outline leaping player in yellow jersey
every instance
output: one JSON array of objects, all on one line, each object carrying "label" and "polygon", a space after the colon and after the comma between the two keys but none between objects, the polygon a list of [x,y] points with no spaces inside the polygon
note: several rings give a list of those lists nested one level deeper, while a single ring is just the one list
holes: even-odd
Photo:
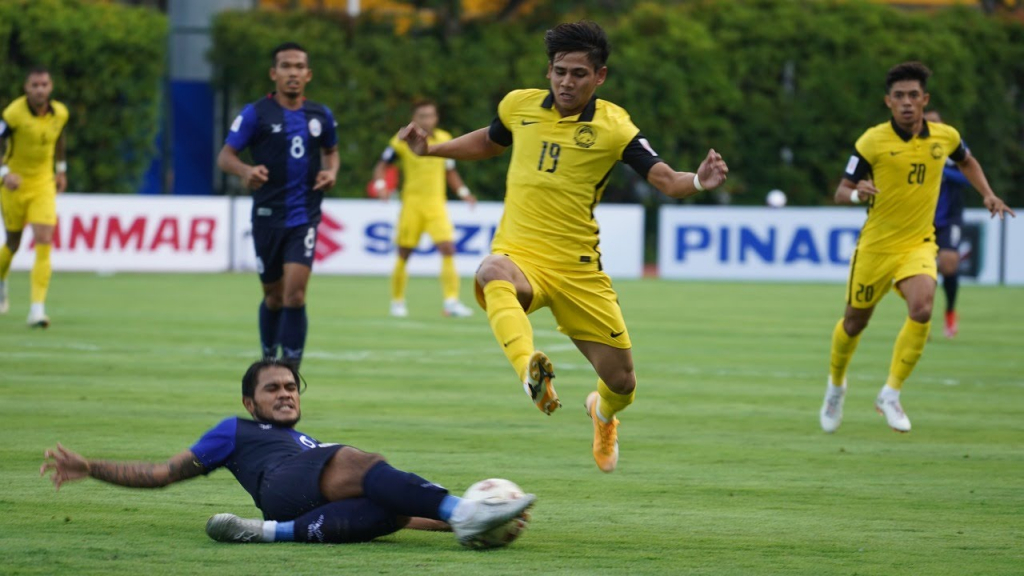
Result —
[{"label": "leaping player in yellow jersey", "polygon": [[527,314],[549,306],[560,327],[593,366],[598,375],[597,390],[589,395],[584,405],[594,425],[593,455],[601,471],[612,472],[618,463],[617,414],[633,402],[636,384],[629,336],[611,279],[602,271],[597,222],[593,213],[616,162],[622,160],[669,197],[683,198],[724,183],[729,170],[719,154],[711,149],[695,173],[675,171],[661,160],[622,107],[594,97],[595,89],[606,81],[609,48],[604,31],[592,21],[560,24],[545,34],[550,88],[511,91],[498,105],[498,116],[491,125],[445,143],[429,145],[425,133],[412,123],[400,133],[415,153],[465,160],[491,158],[514,146],[508,172],[504,214],[492,244],[492,253],[484,259],[476,275],[478,301],[486,309],[493,332],[530,398],[547,415],[561,406],[552,384],[553,364],[543,352],[534,349],[532,329]]},{"label": "leaping player in yellow jersey", "polygon": [[[374,169],[374,188],[382,198],[387,199],[394,191],[386,189],[385,171],[388,164],[399,162],[403,180],[401,192],[402,207],[398,224],[396,243],[398,247],[398,255],[391,279],[391,316],[408,317],[405,295],[408,278],[406,264],[424,232],[428,234],[442,256],[441,282],[444,301],[443,312],[445,316],[464,317],[472,315],[472,311],[459,301],[459,279],[454,260],[453,227],[446,209],[446,183],[456,190],[459,197],[473,206],[477,200],[465,185],[456,169],[454,160],[418,156],[410,151],[408,145],[395,135]],[[451,141],[451,134],[438,128],[438,115],[436,103],[428,100],[414,102],[412,109],[412,122],[428,136],[428,143],[434,144]]]},{"label": "leaping player in yellow jersey", "polygon": [[67,185],[64,129],[70,117],[67,108],[61,103],[51,99],[53,84],[48,69],[37,67],[30,71],[24,86],[26,95],[15,100],[3,111],[0,123],[0,143],[6,139],[7,145],[0,171],[2,182],[0,201],[6,233],[6,243],[0,250],[0,313],[7,313],[9,306],[6,282],[13,257],[18,250],[26,223],[32,227],[36,258],[31,273],[31,306],[27,321],[29,326],[47,328],[50,321],[43,308],[51,276],[50,252],[56,219],[56,194],[63,192]]},{"label": "leaping player in yellow jersey", "polygon": [[930,96],[926,88],[931,71],[920,62],[908,62],[892,67],[887,74],[885,102],[892,112],[891,120],[868,129],[857,141],[835,196],[837,204],[867,204],[868,214],[851,261],[844,316],[835,326],[832,337],[830,374],[819,423],[825,432],[833,432],[840,426],[847,387],[846,371],[860,338],[877,304],[893,285],[906,302],[909,314],[895,342],[889,375],[874,403],[877,411],[884,415],[890,427],[899,432],[909,432],[912,426],[900,403],[900,390],[921,356],[928,336],[936,283],[936,242],[933,222],[946,158],[952,159],[983,198],[984,205],[993,216],[1016,215],[993,193],[979,163],[962,144],[960,134],[948,124],[929,123],[922,118]]}]

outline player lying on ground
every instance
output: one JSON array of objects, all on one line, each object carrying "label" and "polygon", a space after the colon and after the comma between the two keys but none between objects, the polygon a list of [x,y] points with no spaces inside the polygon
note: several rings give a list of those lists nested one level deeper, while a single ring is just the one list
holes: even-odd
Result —
[{"label": "player lying on ground", "polygon": [[367,541],[405,528],[428,530],[452,530],[462,543],[523,513],[535,500],[534,494],[514,501],[469,501],[450,495],[447,490],[416,475],[393,468],[379,455],[336,444],[323,444],[293,428],[300,418],[299,376],[296,368],[285,359],[267,358],[251,365],[242,379],[242,403],[254,420],[230,416],[211,429],[191,448],[162,463],[113,462],[87,459],[61,446],[46,451],[40,474],[53,470],[52,481],[58,490],[64,483],[90,477],[124,487],[159,488],[227,467],[251,496],[266,520],[245,519],[229,514],[217,514],[208,521],[206,531],[212,539],[224,542],[264,542],[287,541],[335,543]]},{"label": "player lying on ground", "polygon": [[595,206],[599,203],[613,167],[620,159],[665,195],[681,199],[724,183],[729,169],[720,155],[711,149],[695,172],[677,172],[660,158],[623,108],[594,96],[606,77],[609,48],[605,33],[596,23],[584,21],[559,25],[546,33],[548,90],[516,90],[503,97],[492,124],[448,142],[431,144],[426,133],[412,122],[399,134],[416,154],[470,161],[494,157],[513,147],[507,178],[504,214],[492,243],[492,253],[484,259],[476,274],[477,300],[487,313],[493,333],[527,393],[541,411],[549,415],[561,405],[551,382],[555,369],[546,354],[534,349],[533,333],[527,314],[549,306],[562,332],[568,335],[598,373],[597,390],[588,396],[585,405],[594,427],[593,456],[601,471],[612,472],[618,461],[617,413],[632,404],[636,385],[630,339],[612,282],[602,268]]}]

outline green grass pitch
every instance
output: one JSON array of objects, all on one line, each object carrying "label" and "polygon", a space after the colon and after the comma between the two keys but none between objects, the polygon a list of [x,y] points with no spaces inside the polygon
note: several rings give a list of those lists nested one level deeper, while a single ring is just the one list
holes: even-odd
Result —
[{"label": "green grass pitch", "polygon": [[[260,296],[255,275],[123,275],[55,274],[48,307],[54,325],[46,331],[26,329],[28,277],[23,273],[11,276],[12,311],[0,323],[0,574],[743,574],[1024,574],[1024,288],[963,287],[961,334],[954,342],[943,339],[939,322],[902,399],[915,428],[908,436],[893,433],[871,405],[887,371],[893,341],[906,313],[902,301],[892,294],[882,302],[853,362],[844,424],[835,436],[821,433],[816,422],[827,370],[830,332],[843,306],[841,285],[627,281],[616,282],[633,341],[639,385],[636,403],[622,415],[619,470],[608,476],[597,471],[590,454],[591,427],[581,404],[596,382],[592,370],[543,310],[533,316],[537,346],[552,355],[564,409],[547,418],[526,400],[480,312],[471,319],[443,319],[437,279],[412,279],[409,319],[389,319],[387,279],[314,276],[308,296],[311,328],[304,369],[309,384],[300,429],[320,439],[384,453],[395,466],[416,472],[459,493],[478,478],[509,477],[539,497],[528,532],[511,548],[481,553],[460,548],[449,534],[404,532],[363,545],[228,545],[213,543],[202,532],[207,517],[220,511],[256,516],[251,500],[227,470],[158,491],[129,490],[90,480],[67,485],[58,493],[37,474],[43,451],[58,441],[93,458],[160,460],[186,448],[222,417],[241,413],[239,382],[244,368],[257,354],[256,311]],[[471,301],[469,279],[464,279],[464,300]]]}]

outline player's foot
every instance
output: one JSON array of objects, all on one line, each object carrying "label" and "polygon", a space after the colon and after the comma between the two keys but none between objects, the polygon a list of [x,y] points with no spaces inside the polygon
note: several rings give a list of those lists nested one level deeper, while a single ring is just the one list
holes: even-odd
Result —
[{"label": "player's foot", "polygon": [[9,310],[9,302],[7,292],[7,286],[5,281],[0,281],[0,314],[6,314]]},{"label": "player's foot", "polygon": [[50,324],[50,320],[43,310],[43,309],[33,305],[27,319],[27,325],[32,328],[47,328]]},{"label": "player's foot", "polygon": [[945,321],[944,334],[946,338],[952,339],[958,334],[958,314],[954,311],[947,311],[945,314]]},{"label": "player's foot", "polygon": [[614,416],[610,422],[603,422],[597,412],[597,404],[600,399],[599,393],[595,391],[589,394],[585,403],[587,414],[592,420],[594,428],[594,437],[592,445],[592,452],[599,469],[608,474],[616,469],[619,452],[617,438],[617,427],[620,421]]},{"label": "player's foot", "polygon": [[820,411],[820,425],[824,432],[829,433],[835,432],[841,424],[843,416],[843,406],[847,389],[846,381],[844,380],[843,385],[839,387],[834,386],[830,375],[823,404]]},{"label": "player's foot", "polygon": [[530,358],[528,367],[527,380],[524,384],[524,388],[535,404],[543,413],[549,415],[562,406],[551,381],[555,377],[553,365],[549,358],[542,351],[535,351]]},{"label": "player's foot", "polygon": [[533,494],[525,494],[523,498],[511,500],[469,500],[463,499],[458,505],[448,521],[456,537],[460,543],[467,545],[476,537],[521,515],[534,504],[537,497]]},{"label": "player's foot", "polygon": [[878,412],[886,417],[888,425],[896,432],[905,433],[911,431],[911,424],[908,417],[903,410],[898,398],[884,398],[880,396],[876,398],[875,407]]},{"label": "player's foot", "polygon": [[404,300],[397,301],[391,301],[390,310],[390,314],[392,317],[403,318],[407,317],[409,313]]},{"label": "player's foot", "polygon": [[443,315],[449,317],[468,317],[473,315],[473,311],[464,305],[457,299],[452,299],[444,301]]},{"label": "player's foot", "polygon": [[211,516],[206,525],[206,532],[211,539],[219,542],[252,543],[264,542],[263,533],[263,521],[259,519],[245,519],[232,514],[222,513]]}]

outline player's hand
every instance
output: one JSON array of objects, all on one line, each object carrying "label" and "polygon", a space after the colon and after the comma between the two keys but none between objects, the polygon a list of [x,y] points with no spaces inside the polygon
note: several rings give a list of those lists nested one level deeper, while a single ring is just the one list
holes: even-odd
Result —
[{"label": "player's hand", "polygon": [[400,130],[398,134],[398,138],[406,142],[412,152],[421,156],[426,155],[428,150],[428,134],[417,126],[415,123],[410,122],[410,124]]},{"label": "player's hand", "polygon": [[80,455],[63,447],[59,442],[55,449],[46,450],[44,454],[45,460],[40,469],[40,476],[44,476],[49,469],[54,471],[50,478],[57,491],[63,483],[82,479],[89,476],[89,466],[87,460]]},{"label": "player's hand", "polygon": [[17,190],[20,186],[21,181],[21,177],[17,174],[13,173],[7,173],[3,178],[3,184],[8,190],[13,191]]},{"label": "player's hand", "polygon": [[472,210],[476,207],[478,200],[474,194],[470,193],[462,199],[468,203],[470,210]]},{"label": "player's hand", "polygon": [[716,188],[726,180],[729,170],[727,165],[720,155],[713,149],[709,149],[708,155],[702,162],[698,168],[697,175],[702,186],[708,190]]},{"label": "player's hand", "polygon": [[871,180],[861,180],[856,184],[855,189],[858,193],[858,197],[862,203],[867,201],[865,200],[878,194],[878,191]]},{"label": "player's hand", "polygon": [[269,170],[263,165],[256,166],[248,166],[242,179],[243,185],[252,190],[255,190],[259,188],[269,180]]},{"label": "player's hand", "polygon": [[999,215],[1000,219],[1004,219],[1007,213],[1015,218],[1015,213],[999,197],[993,195],[984,199],[984,205],[990,212],[993,218],[997,215]]},{"label": "player's hand", "polygon": [[336,179],[336,175],[329,171],[323,170],[318,172],[314,185],[313,190],[327,190],[334,186]]},{"label": "player's hand", "polygon": [[55,173],[55,178],[56,190],[58,194],[62,193],[66,190],[67,186],[67,180],[66,173],[60,172]]}]

